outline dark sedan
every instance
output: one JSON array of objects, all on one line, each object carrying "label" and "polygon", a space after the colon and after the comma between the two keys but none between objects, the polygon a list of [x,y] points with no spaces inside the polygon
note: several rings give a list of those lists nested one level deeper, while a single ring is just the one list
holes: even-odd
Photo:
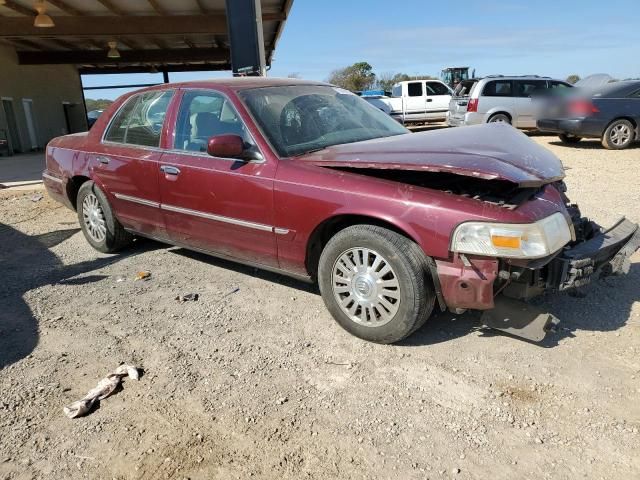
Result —
[{"label": "dark sedan", "polygon": [[600,138],[603,146],[609,149],[623,149],[628,147],[636,140],[640,140],[640,81],[623,81],[606,84],[598,89],[569,98],[560,104],[556,104],[549,107],[543,117],[537,121],[537,127],[542,131],[558,133],[561,140],[565,143],[573,144],[579,142],[583,138]]}]

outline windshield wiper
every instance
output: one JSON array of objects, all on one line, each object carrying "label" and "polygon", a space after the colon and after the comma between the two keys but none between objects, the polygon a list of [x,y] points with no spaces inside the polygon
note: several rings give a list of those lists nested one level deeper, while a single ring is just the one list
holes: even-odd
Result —
[{"label": "windshield wiper", "polygon": [[293,155],[290,156],[292,157],[297,157],[312,153],[320,151],[325,149],[329,147],[327,146],[322,146],[324,147],[319,147],[309,150],[304,151],[300,153]]}]

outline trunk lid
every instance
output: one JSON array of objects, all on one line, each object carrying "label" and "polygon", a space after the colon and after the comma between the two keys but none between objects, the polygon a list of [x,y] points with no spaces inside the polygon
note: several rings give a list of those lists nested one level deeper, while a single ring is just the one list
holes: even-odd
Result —
[{"label": "trunk lid", "polygon": [[508,125],[496,124],[485,124],[468,127],[407,134],[333,146],[295,158],[299,161],[325,167],[375,169],[390,169],[425,172],[444,172],[488,180],[502,180],[511,182],[521,187],[537,187],[562,179],[565,174],[560,160],[552,153],[528,138],[525,134]]}]

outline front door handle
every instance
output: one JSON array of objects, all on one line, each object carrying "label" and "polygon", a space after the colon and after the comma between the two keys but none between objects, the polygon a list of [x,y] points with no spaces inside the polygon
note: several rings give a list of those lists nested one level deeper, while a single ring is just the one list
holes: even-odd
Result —
[{"label": "front door handle", "polygon": [[110,160],[108,157],[102,156],[97,156],[96,158],[100,163],[105,164],[109,164]]},{"label": "front door handle", "polygon": [[434,100],[429,98],[425,101],[430,102],[432,102]]},{"label": "front door handle", "polygon": [[180,174],[180,170],[176,167],[167,165],[162,165],[159,169],[168,175],[172,175],[176,176]]}]

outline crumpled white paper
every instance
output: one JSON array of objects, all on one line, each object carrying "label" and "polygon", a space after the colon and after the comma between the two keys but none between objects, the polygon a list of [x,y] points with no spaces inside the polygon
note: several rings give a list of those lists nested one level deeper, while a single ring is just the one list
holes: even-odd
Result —
[{"label": "crumpled white paper", "polygon": [[84,415],[91,410],[96,401],[102,400],[112,394],[120,383],[123,377],[128,376],[137,381],[140,377],[138,368],[130,365],[122,364],[114,371],[101,380],[96,387],[91,390],[81,399],[63,408],[65,415],[69,418],[76,418]]}]

